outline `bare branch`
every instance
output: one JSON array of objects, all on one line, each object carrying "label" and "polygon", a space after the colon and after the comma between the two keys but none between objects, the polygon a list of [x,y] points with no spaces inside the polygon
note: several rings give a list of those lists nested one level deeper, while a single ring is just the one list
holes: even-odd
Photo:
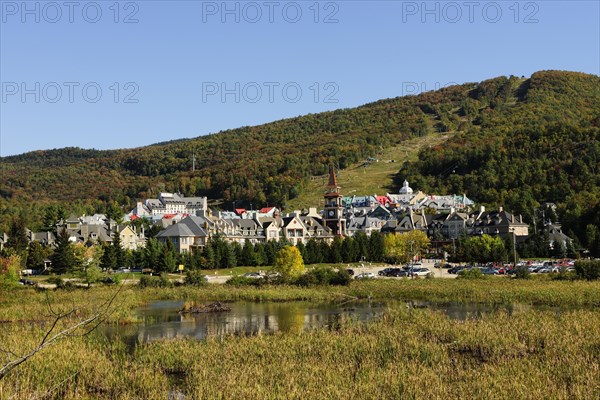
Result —
[{"label": "bare branch", "polygon": [[[11,371],[45,348],[64,337],[75,336],[84,336],[89,334],[93,331],[112,314],[114,310],[110,310],[117,296],[123,290],[124,284],[123,282],[114,294],[100,305],[91,316],[76,323],[54,334],[54,332],[59,322],[71,316],[80,309],[74,307],[67,312],[56,312],[52,307],[47,296],[49,309],[54,318],[52,325],[38,345],[28,353],[19,357],[11,351],[3,350],[3,352],[12,354],[14,359],[0,367],[0,381]],[[73,334],[81,328],[85,328],[85,332],[78,335]]]}]

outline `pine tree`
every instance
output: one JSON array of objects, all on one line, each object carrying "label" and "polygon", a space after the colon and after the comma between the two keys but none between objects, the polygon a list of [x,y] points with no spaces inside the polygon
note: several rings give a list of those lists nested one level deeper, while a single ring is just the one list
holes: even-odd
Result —
[{"label": "pine tree", "polygon": [[146,268],[150,268],[158,272],[159,265],[159,261],[161,256],[162,250],[162,246],[160,242],[154,238],[150,238],[147,242],[144,253],[145,264]]},{"label": "pine tree", "polygon": [[205,263],[201,264],[201,268],[206,269],[211,269],[216,268],[214,251],[212,246],[208,245],[204,247],[202,254],[204,262]]},{"label": "pine tree", "polygon": [[274,265],[276,259],[277,249],[277,244],[275,240],[271,240],[269,241],[268,241],[265,247],[265,265]]},{"label": "pine tree", "polygon": [[243,266],[255,266],[256,264],[254,254],[254,246],[248,241],[246,241],[242,249],[241,256],[239,260],[239,264]]},{"label": "pine tree", "polygon": [[39,269],[44,266],[44,262],[46,258],[46,252],[40,243],[36,242],[32,242],[29,247],[27,260],[27,264],[26,264],[29,269]]},{"label": "pine tree", "polygon": [[19,217],[16,217],[11,220],[8,233],[8,240],[6,246],[13,249],[16,253],[20,254],[27,250],[29,242],[26,230],[25,222],[23,218]]},{"label": "pine tree", "polygon": [[158,272],[175,272],[177,264],[177,255],[174,247],[171,241],[167,240],[165,245],[162,248],[161,256],[160,256],[158,264]]},{"label": "pine tree", "polygon": [[115,253],[115,247],[112,245],[108,245],[104,244],[103,247],[103,253],[101,259],[100,265],[102,269],[113,270],[117,268],[117,257]]},{"label": "pine tree", "polygon": [[370,261],[376,262],[380,262],[384,260],[385,253],[383,235],[378,232],[373,232],[369,238],[369,257]]},{"label": "pine tree", "polygon": [[226,242],[223,242],[223,256],[221,260],[221,267],[224,268],[233,268],[237,266],[237,261],[233,247]]},{"label": "pine tree", "polygon": [[264,243],[257,243],[255,246],[255,255],[256,261],[258,266],[261,266],[268,265],[266,260],[267,260],[266,254],[265,251],[265,247],[266,247]]},{"label": "pine tree", "polygon": [[50,259],[52,263],[52,271],[57,274],[62,274],[67,272],[76,264],[71,242],[69,240],[69,235],[64,227],[59,233],[56,242],[56,247],[53,254],[51,255]]},{"label": "pine tree", "polygon": [[331,246],[330,257],[330,262],[333,263],[340,263],[343,261],[342,254],[343,239],[339,237],[335,237],[333,242]]},{"label": "pine tree", "polygon": [[111,245],[115,260],[115,268],[127,268],[128,266],[126,253],[121,244],[121,239],[119,233],[115,231],[114,235],[112,245]]},{"label": "pine tree", "polygon": [[307,257],[307,252],[306,247],[302,242],[298,242],[298,243],[296,246],[296,247],[299,251],[303,259],[303,261],[306,265]]}]

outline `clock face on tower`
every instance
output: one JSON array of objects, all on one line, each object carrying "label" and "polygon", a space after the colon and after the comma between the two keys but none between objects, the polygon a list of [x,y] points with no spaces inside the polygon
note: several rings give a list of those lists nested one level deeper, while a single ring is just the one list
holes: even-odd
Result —
[{"label": "clock face on tower", "polygon": [[332,217],[334,216],[334,211],[332,210],[330,210],[328,214],[331,218]]}]

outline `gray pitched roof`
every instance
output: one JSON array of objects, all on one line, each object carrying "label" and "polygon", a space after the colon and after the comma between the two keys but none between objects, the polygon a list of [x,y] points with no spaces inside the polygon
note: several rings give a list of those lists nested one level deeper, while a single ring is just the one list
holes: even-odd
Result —
[{"label": "gray pitched roof", "polygon": [[206,220],[204,218],[195,216],[188,216],[176,224],[174,224],[157,234],[157,237],[204,237],[208,236],[206,232],[202,227],[202,226]]},{"label": "gray pitched roof", "polygon": [[157,234],[157,237],[191,237],[195,236],[189,228],[189,227],[182,223],[171,225],[171,226]]}]

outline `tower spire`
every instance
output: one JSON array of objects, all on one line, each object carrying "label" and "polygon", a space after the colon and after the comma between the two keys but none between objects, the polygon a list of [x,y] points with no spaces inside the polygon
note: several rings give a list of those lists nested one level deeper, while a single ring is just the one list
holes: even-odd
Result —
[{"label": "tower spire", "polygon": [[335,172],[333,164],[330,164],[329,174],[329,178],[328,189],[338,189],[340,188],[337,182],[337,178]]},{"label": "tower spire", "polygon": [[344,218],[342,196],[340,192],[340,187],[338,184],[333,164],[331,164],[329,171],[329,181],[327,187],[327,191],[324,196],[325,198],[324,221],[326,226],[330,228],[334,236],[344,236],[346,233],[346,219]]}]

